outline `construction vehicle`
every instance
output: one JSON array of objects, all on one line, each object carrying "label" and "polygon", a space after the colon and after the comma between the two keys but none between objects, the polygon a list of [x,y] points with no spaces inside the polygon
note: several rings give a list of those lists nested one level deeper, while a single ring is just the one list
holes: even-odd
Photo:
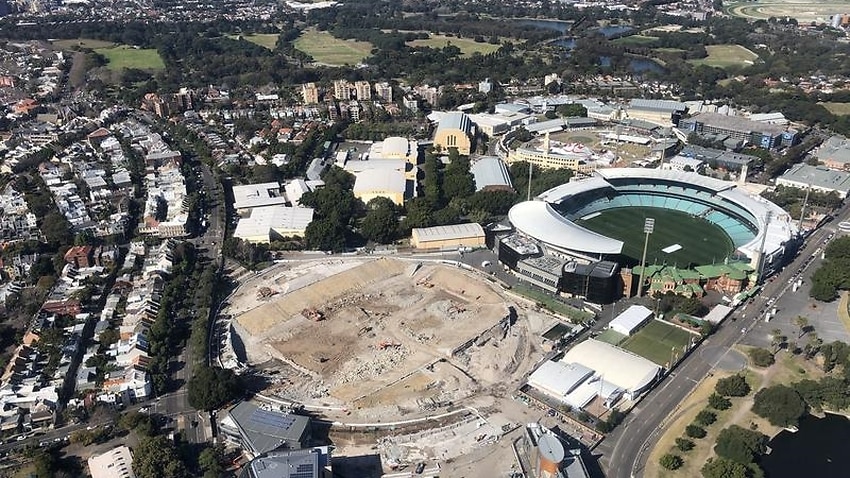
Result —
[{"label": "construction vehicle", "polygon": [[383,350],[389,348],[396,348],[401,346],[401,343],[388,340],[380,341],[377,345],[379,350]]},{"label": "construction vehicle", "polygon": [[301,315],[310,320],[316,322],[324,320],[324,316],[323,313],[315,308],[309,307],[311,308],[306,308],[301,311]]}]

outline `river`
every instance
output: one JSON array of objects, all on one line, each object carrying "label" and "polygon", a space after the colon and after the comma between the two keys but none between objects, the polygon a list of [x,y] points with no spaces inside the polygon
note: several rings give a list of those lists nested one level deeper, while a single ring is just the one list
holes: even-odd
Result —
[{"label": "river", "polygon": [[797,478],[801,477],[822,478],[842,478],[850,476],[850,420],[840,415],[826,414],[825,418],[819,418],[809,415],[800,420],[798,433],[783,431],[770,440],[771,453],[762,457],[761,464],[768,478]]}]

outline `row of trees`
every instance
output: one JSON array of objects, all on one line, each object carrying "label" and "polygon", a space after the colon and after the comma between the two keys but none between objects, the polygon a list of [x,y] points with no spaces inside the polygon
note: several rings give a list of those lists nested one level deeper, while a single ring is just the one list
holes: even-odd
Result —
[{"label": "row of trees", "polygon": [[838,297],[838,290],[847,290],[850,286],[850,237],[841,237],[832,241],[824,250],[824,261],[821,265],[811,276],[812,286],[810,290],[811,297],[823,301],[832,301]]}]

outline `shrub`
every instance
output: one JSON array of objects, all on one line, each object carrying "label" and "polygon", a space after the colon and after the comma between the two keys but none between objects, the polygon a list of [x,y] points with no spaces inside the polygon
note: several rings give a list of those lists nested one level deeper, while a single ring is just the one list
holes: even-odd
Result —
[{"label": "shrub", "polygon": [[683,461],[681,457],[673,454],[666,454],[661,457],[659,461],[660,465],[666,469],[671,470],[675,470],[679,468],[683,465]]},{"label": "shrub", "polygon": [[758,367],[768,367],[775,363],[775,359],[773,355],[769,350],[762,348],[756,348],[750,350],[748,354],[753,364]]},{"label": "shrub", "polygon": [[701,410],[697,415],[694,422],[701,426],[708,426],[712,424],[716,421],[716,414],[708,410]]},{"label": "shrub", "polygon": [[675,439],[676,446],[679,450],[685,452],[693,449],[695,445],[693,441],[689,439],[680,437]]},{"label": "shrub", "polygon": [[735,375],[733,376],[721,379],[717,383],[715,389],[718,394],[727,397],[740,397],[745,396],[752,390],[742,375]]},{"label": "shrub", "polygon": [[731,407],[731,401],[727,398],[720,395],[714,392],[708,399],[709,406],[717,410],[726,410]]},{"label": "shrub", "polygon": [[691,424],[686,427],[685,432],[686,435],[691,438],[698,438],[696,439],[704,438],[707,434],[705,429],[695,424]]}]

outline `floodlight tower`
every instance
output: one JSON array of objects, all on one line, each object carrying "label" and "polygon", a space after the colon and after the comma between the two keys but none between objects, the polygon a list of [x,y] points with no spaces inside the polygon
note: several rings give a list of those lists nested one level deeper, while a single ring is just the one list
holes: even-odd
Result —
[{"label": "floodlight tower", "polygon": [[757,282],[761,283],[763,278],[765,257],[766,255],[764,250],[765,246],[768,229],[770,223],[773,215],[773,211],[768,210],[765,216],[765,222],[763,235],[760,244],[760,248],[758,252],[759,261],[757,271]]},{"label": "floodlight tower", "polygon": [[654,232],[655,218],[646,218],[644,224],[645,242],[641,262],[641,270],[638,287],[638,297],[642,297],[642,290],[644,281],[645,269],[645,264],[648,245],[649,236]]}]

